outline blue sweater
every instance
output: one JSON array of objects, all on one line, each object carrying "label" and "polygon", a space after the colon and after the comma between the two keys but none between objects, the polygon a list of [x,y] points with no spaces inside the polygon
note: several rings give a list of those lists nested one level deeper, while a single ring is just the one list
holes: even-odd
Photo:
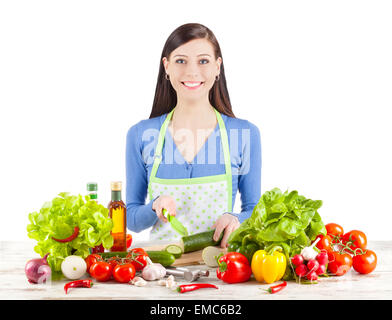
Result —
[{"label": "blue sweater", "polygon": [[[152,201],[146,201],[148,185],[152,167],[153,157],[159,134],[160,129],[167,115],[168,114],[141,121],[131,127],[127,133],[126,146],[126,190],[127,228],[132,231],[139,232],[152,226],[157,222],[157,215],[152,209]],[[232,168],[232,209],[233,209],[237,192],[240,191],[241,201],[241,213],[228,212],[238,217],[241,223],[251,216],[253,209],[261,197],[261,149],[260,134],[258,128],[249,121],[231,117],[221,114],[226,127],[229,143]],[[223,158],[223,150],[220,137],[219,126],[217,125],[214,131],[208,138],[206,142],[191,163],[187,163],[177,148],[169,131],[166,132],[162,153],[162,159],[156,174],[157,178],[170,179],[195,178],[226,173]],[[166,147],[170,145],[174,147]]]}]

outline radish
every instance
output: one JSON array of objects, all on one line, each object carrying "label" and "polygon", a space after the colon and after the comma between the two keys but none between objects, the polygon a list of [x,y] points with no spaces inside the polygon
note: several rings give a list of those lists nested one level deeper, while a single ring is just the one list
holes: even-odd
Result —
[{"label": "radish", "polygon": [[328,262],[328,256],[327,252],[323,251],[321,252],[316,256],[316,260],[318,261],[320,265],[326,265]]},{"label": "radish", "polygon": [[309,260],[307,264],[307,268],[311,271],[315,271],[319,268],[319,264],[317,260],[313,259],[311,260]]},{"label": "radish", "polygon": [[292,256],[291,263],[292,261],[293,265],[298,266],[304,263],[304,258],[301,256],[303,255],[297,254],[293,257]]},{"label": "radish", "polygon": [[319,238],[311,244],[311,246],[306,247],[302,249],[301,254],[305,260],[310,260],[315,259],[318,253],[314,248],[314,247],[318,242],[321,238]]},{"label": "radish", "polygon": [[310,272],[309,274],[307,274],[306,278],[311,281],[314,281],[318,279],[318,277],[315,271]]},{"label": "radish", "polygon": [[296,267],[295,272],[299,277],[303,277],[307,274],[308,270],[307,266],[304,264],[302,264]]},{"label": "radish", "polygon": [[321,275],[326,273],[326,265],[321,265],[323,264],[319,265],[319,268],[315,271],[317,275]]}]

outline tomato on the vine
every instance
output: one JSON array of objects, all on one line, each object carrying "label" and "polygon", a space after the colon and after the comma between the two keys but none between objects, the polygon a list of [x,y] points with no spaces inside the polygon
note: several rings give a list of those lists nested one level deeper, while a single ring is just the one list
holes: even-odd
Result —
[{"label": "tomato on the vine", "polygon": [[[357,254],[353,257],[353,267],[356,272],[363,274],[367,274],[371,272],[376,268],[377,262],[377,257],[374,251],[370,250],[366,250],[362,253]],[[356,250],[356,254],[359,251],[357,250]]]},{"label": "tomato on the vine", "polygon": [[147,261],[148,255],[144,249],[140,248],[134,248],[129,251],[127,255],[127,259],[130,259],[136,270],[137,271],[141,270],[147,265]]},{"label": "tomato on the vine", "polygon": [[316,237],[315,241],[317,241],[318,238],[320,238],[320,239],[316,245],[316,247],[320,250],[324,250],[328,252],[332,251],[332,238],[328,235],[323,235],[321,234]]},{"label": "tomato on the vine", "polygon": [[98,254],[90,254],[85,260],[85,261],[87,265],[87,272],[90,273],[90,267],[94,264],[99,261],[102,261],[102,257]]},{"label": "tomato on the vine", "polygon": [[347,245],[351,250],[356,250],[354,249],[359,248],[363,250],[366,249],[367,244],[367,240],[366,235],[361,231],[357,230],[353,230],[344,234],[342,238],[343,243]]},{"label": "tomato on the vine", "polygon": [[325,225],[326,231],[327,229],[327,234],[331,236],[332,238],[337,237],[342,237],[344,233],[343,227],[335,223],[329,223]]},{"label": "tomato on the vine", "polygon": [[329,261],[328,266],[328,270],[333,274],[337,276],[341,276],[348,272],[352,266],[353,262],[351,255],[346,253],[342,253],[335,251],[332,251],[328,252],[328,259]]},{"label": "tomato on the vine", "polygon": [[113,269],[119,264],[119,260],[121,260],[117,257],[111,257],[105,261],[110,264],[111,264],[111,265]]},{"label": "tomato on the vine", "polygon": [[112,270],[113,268],[111,264],[103,261],[98,261],[90,267],[90,275],[98,281],[102,281],[101,282],[110,280],[110,279],[112,275]]},{"label": "tomato on the vine", "polygon": [[118,264],[113,270],[113,277],[117,282],[126,283],[130,282],[135,276],[136,271],[134,265],[131,263],[126,263],[124,264]]}]

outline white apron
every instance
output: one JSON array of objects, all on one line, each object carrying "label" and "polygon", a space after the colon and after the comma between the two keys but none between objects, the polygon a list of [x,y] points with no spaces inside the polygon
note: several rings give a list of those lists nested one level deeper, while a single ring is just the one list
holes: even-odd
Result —
[{"label": "white apron", "polygon": [[[219,112],[214,108],[216,114],[219,127],[224,156],[225,168],[225,174],[193,178],[175,179],[163,179],[155,177],[162,158],[162,150],[167,128],[173,113],[174,109],[168,114],[160,130],[159,136],[154,156],[154,161],[148,187],[150,201],[161,195],[166,195],[174,198],[176,205],[176,218],[187,228],[189,235],[210,230],[212,226],[223,213],[232,211],[232,180],[230,154],[227,133],[223,120]],[[179,239],[181,236],[171,228],[170,223],[164,223],[159,219],[150,231],[150,240],[172,240]]]}]

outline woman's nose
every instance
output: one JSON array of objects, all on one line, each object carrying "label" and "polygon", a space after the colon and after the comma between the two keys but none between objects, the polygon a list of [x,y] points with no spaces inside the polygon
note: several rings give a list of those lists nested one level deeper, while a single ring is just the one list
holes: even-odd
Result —
[{"label": "woman's nose", "polygon": [[[200,73],[199,66],[197,63],[198,62],[191,62],[187,64],[186,73],[187,76],[197,79]],[[189,80],[191,80],[190,78]]]}]

